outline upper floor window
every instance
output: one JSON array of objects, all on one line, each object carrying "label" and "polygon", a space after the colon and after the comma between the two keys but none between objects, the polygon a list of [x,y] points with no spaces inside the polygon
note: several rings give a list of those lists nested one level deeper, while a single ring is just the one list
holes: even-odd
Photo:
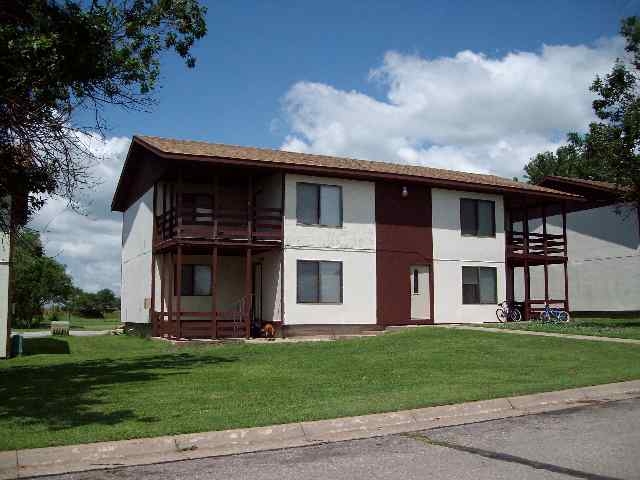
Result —
[{"label": "upper floor window", "polygon": [[462,267],[462,304],[497,304],[497,270],[493,267]]},{"label": "upper floor window", "polygon": [[318,225],[334,227],[338,227],[342,226],[342,189],[340,186],[303,183],[297,183],[296,187],[297,199],[296,214],[298,223],[306,225]]},{"label": "upper floor window", "polygon": [[464,235],[483,237],[494,237],[496,232],[495,223],[495,202],[486,200],[470,199],[460,199],[460,206],[461,232]]}]

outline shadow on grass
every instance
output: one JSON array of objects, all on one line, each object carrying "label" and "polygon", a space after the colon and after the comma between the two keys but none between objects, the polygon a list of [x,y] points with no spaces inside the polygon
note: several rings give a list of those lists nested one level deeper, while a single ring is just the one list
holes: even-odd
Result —
[{"label": "shadow on grass", "polygon": [[[0,416],[24,425],[42,424],[52,431],[81,426],[115,425],[121,422],[134,421],[149,423],[160,422],[161,418],[136,413],[135,409],[117,407],[127,403],[121,399],[123,389],[132,388],[144,392],[145,384],[173,375],[189,375],[195,366],[234,362],[235,358],[225,358],[211,355],[201,356],[185,353],[176,353],[126,359],[105,359],[33,366],[17,366],[5,369],[0,376]],[[44,340],[58,348],[57,343],[67,343],[62,340],[48,339],[29,339],[41,347],[45,345]]]},{"label": "shadow on grass", "polygon": [[55,354],[70,354],[70,350],[68,342],[65,340],[49,337],[43,338],[30,338],[24,339],[23,355]]},{"label": "shadow on grass", "polygon": [[636,329],[640,328],[640,319],[626,319],[622,318],[618,319],[609,319],[605,320],[591,319],[584,319],[577,318],[575,321],[577,326],[583,327],[596,328],[611,328],[620,329],[631,328]]}]

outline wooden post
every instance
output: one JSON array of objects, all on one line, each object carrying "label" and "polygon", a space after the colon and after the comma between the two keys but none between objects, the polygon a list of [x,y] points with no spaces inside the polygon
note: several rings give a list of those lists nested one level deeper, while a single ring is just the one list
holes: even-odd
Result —
[{"label": "wooden post", "polygon": [[529,224],[528,207],[525,206],[523,213],[523,244],[524,254],[527,255],[529,254]]},{"label": "wooden post", "polygon": [[567,269],[568,257],[567,232],[566,227],[566,204],[564,201],[562,204],[562,212],[563,232],[564,254],[564,260],[563,264],[564,274],[565,305],[565,310],[568,312],[570,308],[569,301],[569,296],[568,273]]},{"label": "wooden post", "polygon": [[545,304],[549,304],[549,286],[548,267],[547,254],[548,256],[547,247],[547,228],[546,209],[544,205],[542,207],[542,215],[543,237],[543,253],[545,258],[543,268],[544,266],[544,286]]},{"label": "wooden post", "polygon": [[181,236],[182,230],[182,211],[183,189],[183,185],[182,170],[179,170],[178,177],[177,202],[177,207],[176,211],[178,228],[177,231],[177,236]]},{"label": "wooden post", "polygon": [[216,240],[218,233],[218,216],[217,212],[218,192],[218,177],[219,176],[215,175],[213,181],[212,206],[213,233],[212,239]]},{"label": "wooden post", "polygon": [[151,259],[151,290],[149,310],[149,319],[152,329],[152,335],[156,337],[157,321],[155,311],[155,259],[154,248],[156,241],[157,232],[156,231],[157,227],[156,220],[157,198],[157,182],[153,188],[152,220],[152,236]]},{"label": "wooden post", "polygon": [[168,299],[168,319],[169,325],[174,321],[173,308],[173,303],[175,291],[175,284],[174,273],[175,271],[174,256],[172,252],[169,255],[169,281],[168,288],[169,292]]},{"label": "wooden post", "polygon": [[177,255],[176,278],[176,326],[177,338],[182,338],[181,323],[181,291],[182,257],[182,246],[178,244],[177,249]]},{"label": "wooden post", "polygon": [[249,243],[252,243],[253,221],[254,216],[253,195],[253,175],[249,175],[248,180],[248,204],[247,202],[248,208],[248,232],[247,237]]},{"label": "wooden post", "polygon": [[158,319],[158,328],[155,336],[159,336],[161,330],[162,322],[164,322],[164,315],[165,311],[164,309],[165,305],[166,293],[166,284],[165,286],[166,278],[166,254],[162,254],[160,258],[161,258],[160,269],[159,268],[160,274],[160,315]]},{"label": "wooden post", "polygon": [[217,266],[218,248],[214,246],[212,251],[211,268],[211,297],[212,319],[212,330],[211,337],[212,339],[217,338]]},{"label": "wooden post", "polygon": [[252,248],[247,248],[246,252],[245,275],[245,293],[243,309],[245,313],[244,324],[245,322],[245,335],[248,339],[250,335],[252,298],[251,299],[252,289]]},{"label": "wooden post", "polygon": [[524,273],[525,295],[524,321],[528,321],[530,316],[530,273],[528,261],[525,258],[524,265],[524,270],[523,268]]}]

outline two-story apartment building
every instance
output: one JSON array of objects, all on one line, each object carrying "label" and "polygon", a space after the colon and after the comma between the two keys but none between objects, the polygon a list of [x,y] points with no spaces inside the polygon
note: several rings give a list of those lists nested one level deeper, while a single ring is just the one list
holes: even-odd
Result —
[{"label": "two-story apartment building", "polygon": [[[566,231],[536,233],[530,223],[557,214],[563,219],[566,210],[582,200],[582,196],[496,177],[422,167],[207,143],[137,136],[133,139],[111,207],[123,213],[122,266],[122,319],[126,324],[150,325],[154,335],[179,338],[240,337],[254,335],[262,322],[274,322],[286,334],[323,331],[343,332],[378,329],[396,325],[495,321],[496,302],[514,297],[514,272],[538,265],[559,265],[566,273],[567,257]],[[568,305],[567,282],[560,298],[531,298],[529,285],[524,289],[527,316],[548,300]]]}]

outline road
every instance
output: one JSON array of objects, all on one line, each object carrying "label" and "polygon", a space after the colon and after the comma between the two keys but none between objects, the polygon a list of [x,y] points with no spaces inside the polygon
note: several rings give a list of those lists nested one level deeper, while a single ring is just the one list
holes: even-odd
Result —
[{"label": "road", "polygon": [[588,406],[557,412],[435,429],[414,434],[400,435],[283,450],[72,474],[50,477],[58,480],[101,479],[155,479],[214,479],[289,480],[342,479],[349,480],[368,479],[439,480],[528,479],[574,479],[603,480],[640,478],[640,399]]}]

